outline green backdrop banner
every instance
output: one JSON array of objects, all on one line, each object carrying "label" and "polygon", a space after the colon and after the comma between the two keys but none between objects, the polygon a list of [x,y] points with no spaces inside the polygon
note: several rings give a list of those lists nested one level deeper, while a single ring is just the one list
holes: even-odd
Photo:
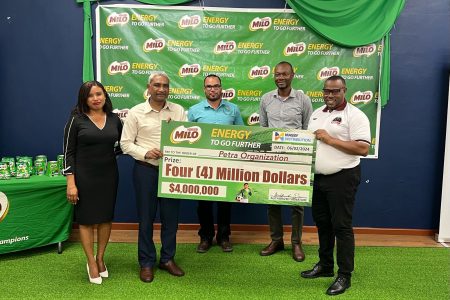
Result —
[{"label": "green backdrop banner", "polygon": [[166,7],[131,5],[109,5],[97,7],[97,19],[97,78],[102,81],[110,95],[114,106],[121,116],[125,116],[128,109],[146,99],[146,82],[152,71],[163,70],[172,79],[169,99],[188,108],[204,98],[203,79],[207,74],[217,74],[222,78],[223,98],[237,104],[240,108],[246,125],[258,125],[259,102],[263,94],[274,89],[273,68],[279,61],[288,61],[293,65],[295,72],[293,87],[302,91],[310,97],[315,109],[323,104],[322,95],[323,80],[332,75],[342,75],[347,81],[348,90],[347,99],[362,110],[371,122],[372,139],[371,157],[376,157],[378,145],[378,128],[380,113],[378,102],[378,89],[381,57],[383,50],[382,41],[355,48],[344,48],[330,42],[314,32],[291,10],[198,8],[190,7]]},{"label": "green backdrop banner", "polygon": [[210,124],[172,121],[168,123],[163,121],[161,135],[161,148],[164,156],[161,160],[159,172],[158,196],[163,197],[198,200],[208,200],[245,203],[274,204],[311,206],[313,185],[316,142],[313,132],[302,130]]}]

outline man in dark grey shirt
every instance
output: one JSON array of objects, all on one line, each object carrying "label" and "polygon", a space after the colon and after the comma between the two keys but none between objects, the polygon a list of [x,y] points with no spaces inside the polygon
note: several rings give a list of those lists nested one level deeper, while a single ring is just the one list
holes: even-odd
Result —
[{"label": "man in dark grey shirt", "polygon": [[[291,85],[294,76],[294,71],[291,64],[283,61],[276,65],[274,75],[275,82],[277,89],[263,95],[260,104],[260,126],[265,127],[307,129],[308,123],[313,110],[310,98],[300,91],[292,89]],[[272,240],[270,244],[260,251],[260,255],[265,256],[271,255],[280,250],[284,250],[283,231],[283,223],[280,205],[268,205],[268,217]],[[305,259],[305,255],[301,246],[302,242],[302,231],[304,215],[304,207],[300,206],[291,206],[292,212],[292,233],[291,238],[293,259],[300,262]]]}]

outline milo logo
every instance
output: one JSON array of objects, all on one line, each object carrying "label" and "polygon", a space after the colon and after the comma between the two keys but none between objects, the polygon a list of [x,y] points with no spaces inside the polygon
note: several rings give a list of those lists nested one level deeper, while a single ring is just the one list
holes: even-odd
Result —
[{"label": "milo logo", "polygon": [[115,75],[119,73],[123,74],[122,75],[126,73],[130,70],[130,63],[127,61],[120,62],[116,61],[115,61],[111,63],[108,68],[108,74],[111,75]]},{"label": "milo logo", "polygon": [[299,55],[303,54],[304,53],[306,49],[306,45],[304,42],[294,43],[293,44],[292,42],[287,45],[286,46],[283,51],[284,56]]},{"label": "milo logo", "polygon": [[143,45],[143,51],[146,52],[155,51],[159,52],[164,48],[166,43],[164,39],[163,38],[159,38],[155,39],[151,38],[147,40],[146,40]]},{"label": "milo logo", "polygon": [[123,25],[128,23],[130,19],[130,17],[128,13],[119,13],[121,14],[116,13],[112,13],[107,17],[106,22],[107,26]]},{"label": "milo logo", "polygon": [[270,74],[270,67],[266,65],[267,66],[258,67],[260,66],[255,66],[252,68],[250,70],[248,75],[249,79],[254,79],[259,77],[261,78],[265,78],[269,76]]},{"label": "milo logo", "polygon": [[0,223],[5,218],[8,213],[9,209],[9,203],[6,195],[2,192],[0,192]]},{"label": "milo logo", "polygon": [[370,44],[368,45],[354,48],[353,55],[355,57],[367,56],[368,57],[375,53],[376,51],[376,45],[374,44]]},{"label": "milo logo", "polygon": [[373,99],[373,92],[371,91],[367,91],[361,92],[363,91],[357,91],[352,95],[350,99],[350,103],[354,104],[363,103],[365,104],[369,102]]},{"label": "milo logo", "polygon": [[194,126],[187,128],[183,126],[179,126],[173,130],[170,136],[170,141],[174,144],[176,144],[185,141],[189,142],[191,144],[199,140],[201,136],[201,128],[197,126]]},{"label": "milo logo", "polygon": [[228,88],[230,89],[222,90],[222,99],[224,99],[230,101],[234,98],[236,94],[234,89],[232,88]]},{"label": "milo logo", "polygon": [[184,65],[180,67],[178,74],[180,77],[193,76],[193,77],[199,74],[201,70],[201,68],[199,64],[191,64],[193,65],[184,64]]},{"label": "milo logo", "polygon": [[196,27],[201,23],[201,18],[199,15],[187,16],[189,15],[185,15],[179,20],[178,25],[178,27],[181,29],[185,29],[189,27],[195,28]]},{"label": "milo logo", "polygon": [[331,76],[339,75],[340,71],[339,67],[334,66],[336,67],[329,67],[331,68],[326,67],[322,68],[317,74],[317,78],[318,80],[322,80],[327,78]]},{"label": "milo logo", "polygon": [[116,113],[119,117],[121,119],[125,119],[128,113],[129,109],[127,108],[123,109],[115,109],[114,108],[113,113]]},{"label": "milo logo", "polygon": [[269,17],[266,17],[262,18],[256,17],[250,22],[249,26],[249,30],[251,31],[255,31],[261,29],[264,31],[271,27],[272,21],[273,20]]},{"label": "milo logo", "polygon": [[235,41],[231,41],[223,42],[225,41],[221,41],[217,43],[214,48],[214,53],[217,54],[225,53],[229,53],[233,52],[236,48],[236,43]]},{"label": "milo logo", "polygon": [[255,112],[256,113],[251,114],[248,118],[247,120],[247,124],[250,125],[258,124],[259,122],[259,114]]}]

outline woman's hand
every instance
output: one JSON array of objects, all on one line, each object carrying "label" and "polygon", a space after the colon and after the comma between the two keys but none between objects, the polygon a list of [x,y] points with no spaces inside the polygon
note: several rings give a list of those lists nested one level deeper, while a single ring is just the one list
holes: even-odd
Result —
[{"label": "woman's hand", "polygon": [[74,205],[76,205],[79,199],[78,196],[78,190],[75,184],[74,175],[68,175],[66,176],[67,180],[67,183],[66,194],[68,202]]}]

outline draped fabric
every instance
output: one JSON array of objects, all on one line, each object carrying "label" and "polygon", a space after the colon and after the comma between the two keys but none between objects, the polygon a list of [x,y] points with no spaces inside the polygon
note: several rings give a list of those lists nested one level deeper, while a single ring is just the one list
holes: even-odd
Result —
[{"label": "draped fabric", "polygon": [[[334,43],[347,47],[353,47],[365,45],[384,39],[384,48],[381,65],[380,88],[380,100],[382,106],[387,104],[389,96],[390,70],[390,52],[389,33],[399,15],[403,9],[406,0],[285,0],[301,19],[313,30]],[[90,3],[97,0],[75,0],[79,3],[83,3],[84,15],[84,48],[83,71],[83,81],[94,80],[92,49],[92,28]],[[159,5],[172,5],[190,2],[193,0],[135,0],[141,3]]]}]

